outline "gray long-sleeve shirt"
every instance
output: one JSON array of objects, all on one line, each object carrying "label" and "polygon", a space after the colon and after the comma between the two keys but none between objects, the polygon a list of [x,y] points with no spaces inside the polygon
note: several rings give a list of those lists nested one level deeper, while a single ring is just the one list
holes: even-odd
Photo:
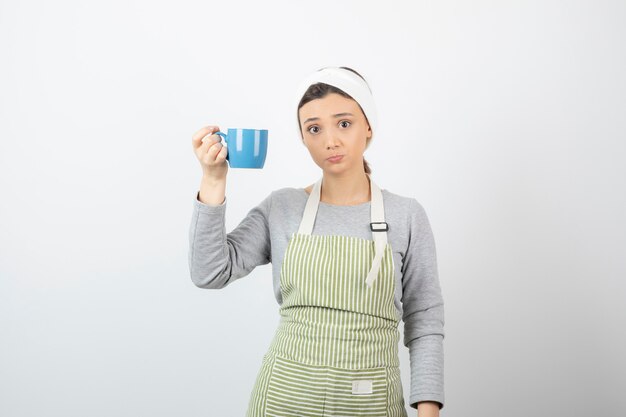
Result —
[{"label": "gray long-sleeve shirt", "polygon": [[[414,409],[419,401],[437,401],[442,409],[444,402],[444,354],[443,350],[444,328],[444,304],[439,281],[434,238],[426,212],[415,198],[405,197],[381,188],[384,203],[385,219],[389,226],[387,237],[392,249],[395,271],[395,305],[404,321],[404,344],[408,347],[411,371],[409,404]],[[290,236],[298,230],[309,194],[302,188],[287,187],[273,191],[256,206],[251,209],[235,229],[227,234],[225,226],[227,199],[220,205],[208,205],[199,201],[199,192],[195,196],[189,235],[189,267],[192,282],[200,288],[219,289],[248,274],[257,266],[272,263],[274,294],[278,304],[282,304],[280,285],[280,269]],[[312,235],[344,235],[373,240],[370,228],[370,202],[349,206],[331,204],[320,201]]]}]

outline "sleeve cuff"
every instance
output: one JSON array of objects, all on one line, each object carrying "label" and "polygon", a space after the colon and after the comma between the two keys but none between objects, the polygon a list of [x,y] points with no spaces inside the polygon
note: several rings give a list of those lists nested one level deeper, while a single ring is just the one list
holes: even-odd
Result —
[{"label": "sleeve cuff", "polygon": [[438,403],[440,411],[444,405],[444,399],[442,394],[430,393],[431,394],[425,393],[427,394],[418,394],[410,397],[410,407],[416,409],[417,409],[418,402],[428,401],[432,401]]},{"label": "sleeve cuff", "polygon": [[424,335],[409,342],[409,356],[411,367],[411,386],[409,398],[409,403],[411,407],[417,409],[417,402],[428,401],[434,401],[440,403],[440,409],[443,408],[444,400],[444,374],[443,335],[439,334],[433,334],[429,335]]}]

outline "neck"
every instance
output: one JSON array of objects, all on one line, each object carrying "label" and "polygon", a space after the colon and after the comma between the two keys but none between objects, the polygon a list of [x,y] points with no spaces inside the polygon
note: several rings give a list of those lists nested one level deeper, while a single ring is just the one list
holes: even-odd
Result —
[{"label": "neck", "polygon": [[331,204],[340,205],[356,205],[371,201],[370,183],[367,174],[363,171],[355,173],[346,173],[340,176],[324,173],[321,188],[320,201]]}]

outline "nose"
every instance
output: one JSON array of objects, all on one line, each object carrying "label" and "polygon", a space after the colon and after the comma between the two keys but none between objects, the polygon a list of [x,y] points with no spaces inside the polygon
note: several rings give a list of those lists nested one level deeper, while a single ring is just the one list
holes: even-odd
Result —
[{"label": "nose", "polygon": [[338,138],[334,132],[327,132],[326,134],[325,141],[326,147],[327,149],[331,149],[337,147],[340,142]]}]

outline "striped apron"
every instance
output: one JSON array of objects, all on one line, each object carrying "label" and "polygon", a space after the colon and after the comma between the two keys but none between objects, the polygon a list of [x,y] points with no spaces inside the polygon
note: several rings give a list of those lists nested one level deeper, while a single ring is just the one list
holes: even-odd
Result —
[{"label": "striped apron", "polygon": [[352,417],[356,416],[383,417],[406,417],[399,365],[398,350],[399,335],[398,325],[401,318],[394,304],[395,277],[391,246],[387,242],[382,193],[368,175],[371,191],[371,229],[375,240],[339,235],[311,235],[319,203],[322,179],[317,182],[309,196],[298,232],[292,235],[287,246],[280,274],[280,286],[283,302],[279,310],[280,320],[275,336],[263,360],[248,404],[247,417],[269,416]]}]

